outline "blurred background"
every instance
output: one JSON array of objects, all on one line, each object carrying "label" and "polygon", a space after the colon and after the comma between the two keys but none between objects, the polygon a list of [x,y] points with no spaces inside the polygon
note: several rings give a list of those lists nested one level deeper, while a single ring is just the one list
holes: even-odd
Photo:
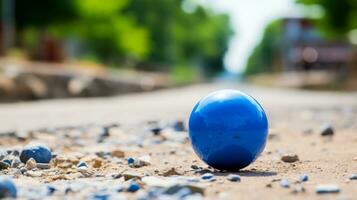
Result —
[{"label": "blurred background", "polygon": [[272,0],[268,1],[254,0],[154,0],[106,0],[105,2],[97,0],[1,0],[0,53],[0,101],[14,101],[56,98],[106,96],[134,92],[147,91],[196,83],[221,81],[246,82],[267,86],[327,90],[357,90],[357,0]]}]

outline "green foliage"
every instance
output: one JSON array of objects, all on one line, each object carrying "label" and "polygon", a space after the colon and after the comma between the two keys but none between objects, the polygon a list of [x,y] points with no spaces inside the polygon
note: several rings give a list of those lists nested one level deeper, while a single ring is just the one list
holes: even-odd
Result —
[{"label": "green foliage", "polygon": [[320,26],[327,36],[336,37],[345,37],[348,31],[357,28],[357,0],[297,0],[297,3],[308,5],[320,5],[324,10],[324,16],[318,21]]},{"label": "green foliage", "polygon": [[177,71],[176,66],[180,66],[187,71],[193,66],[204,68],[209,76],[223,69],[223,56],[227,49],[228,41],[232,33],[227,15],[216,14],[208,9],[198,5],[189,14],[182,9],[183,0],[107,0],[103,1],[97,0],[39,0],[33,1],[15,0],[16,26],[18,31],[23,37],[24,43],[33,46],[45,34],[64,41],[69,38],[74,39],[79,43],[82,57],[91,57],[108,64],[119,65],[123,63],[139,63],[144,66],[157,66],[156,69],[165,70],[168,66],[172,66],[172,71]]},{"label": "green foliage", "polygon": [[274,21],[268,25],[264,33],[261,41],[257,47],[253,51],[248,60],[246,68],[244,74],[248,75],[266,72],[270,72],[274,70],[274,65],[277,61],[282,50],[280,49],[282,42],[281,20],[276,20],[278,21]]},{"label": "green foliage", "polygon": [[232,33],[227,16],[214,14],[209,10],[200,6],[196,6],[196,9],[191,13],[184,12],[181,7],[182,0],[156,0],[154,5],[150,0],[131,0],[126,11],[137,19],[138,23],[151,31],[150,40],[152,50],[149,56],[149,61],[155,63],[163,63],[173,65],[176,63],[186,63],[186,65],[198,65],[205,68],[208,75],[213,74],[223,69],[223,58],[224,54],[227,49],[228,40]]}]

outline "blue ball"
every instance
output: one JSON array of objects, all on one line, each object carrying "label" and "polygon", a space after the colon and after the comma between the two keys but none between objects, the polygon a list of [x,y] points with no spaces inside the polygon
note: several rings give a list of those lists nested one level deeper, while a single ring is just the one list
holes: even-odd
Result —
[{"label": "blue ball", "polygon": [[238,170],[247,166],[255,160],[264,149],[268,132],[268,121],[265,113],[262,107],[255,99],[248,95],[236,90],[221,90],[212,93],[202,99],[196,104],[191,113],[189,121],[189,137],[194,150],[199,157],[206,163],[214,168],[222,170]]},{"label": "blue ball", "polygon": [[16,198],[17,194],[17,190],[15,185],[11,179],[4,177],[0,177],[0,199],[5,198]]},{"label": "blue ball", "polygon": [[31,158],[35,159],[37,163],[49,163],[52,157],[52,153],[51,153],[50,149],[45,146],[39,145],[34,145],[36,146],[31,146],[25,147],[22,151],[20,155],[20,158],[21,162],[25,163]]}]

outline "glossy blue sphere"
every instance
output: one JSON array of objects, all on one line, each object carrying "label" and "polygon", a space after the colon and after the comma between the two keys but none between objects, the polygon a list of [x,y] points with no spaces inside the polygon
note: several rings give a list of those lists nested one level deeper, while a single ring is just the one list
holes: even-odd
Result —
[{"label": "glossy blue sphere", "polygon": [[202,99],[196,104],[191,113],[189,121],[189,137],[194,150],[199,157],[206,163],[214,168],[222,170],[238,170],[247,166],[255,160],[264,149],[268,132],[268,123],[266,115],[261,105],[255,99],[248,95],[236,90],[221,90],[212,93]]}]

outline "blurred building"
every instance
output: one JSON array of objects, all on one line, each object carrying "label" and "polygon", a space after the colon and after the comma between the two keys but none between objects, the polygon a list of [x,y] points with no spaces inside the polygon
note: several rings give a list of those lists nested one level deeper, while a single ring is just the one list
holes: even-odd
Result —
[{"label": "blurred building", "polygon": [[353,46],[346,41],[330,41],[322,38],[319,34],[312,20],[304,18],[285,18],[283,21],[283,51],[282,51],[284,67],[283,71],[298,71],[321,70],[327,70],[332,71],[340,76],[344,76],[357,68],[356,64],[353,60]]}]

